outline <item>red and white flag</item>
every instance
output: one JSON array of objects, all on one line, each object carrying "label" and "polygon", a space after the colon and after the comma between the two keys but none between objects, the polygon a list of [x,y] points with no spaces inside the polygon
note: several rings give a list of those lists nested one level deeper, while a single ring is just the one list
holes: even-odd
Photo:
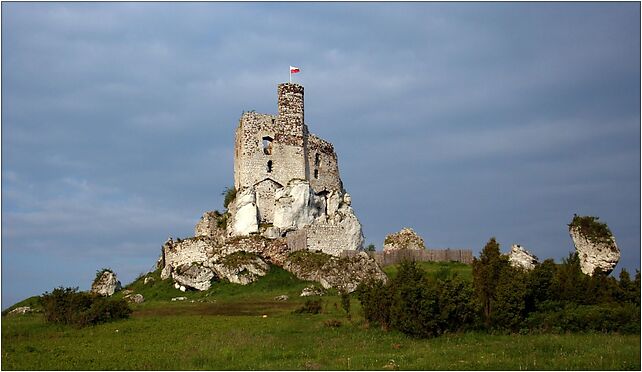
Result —
[{"label": "red and white flag", "polygon": [[298,67],[290,66],[290,73],[299,73],[300,71],[300,69]]}]

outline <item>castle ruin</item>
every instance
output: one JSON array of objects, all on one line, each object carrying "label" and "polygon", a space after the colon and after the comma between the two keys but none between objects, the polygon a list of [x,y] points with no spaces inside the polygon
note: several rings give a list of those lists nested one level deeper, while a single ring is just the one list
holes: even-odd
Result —
[{"label": "castle ruin", "polygon": [[322,252],[337,256],[344,250],[357,250],[362,248],[363,238],[361,225],[352,208],[350,195],[345,192],[339,173],[337,156],[332,144],[310,133],[305,122],[304,111],[304,87],[293,83],[278,84],[278,115],[244,112],[236,130],[234,160],[234,183],[237,195],[230,208],[231,218],[227,231],[227,236],[244,236],[252,234],[260,234],[268,238],[286,237],[291,251],[305,249]]}]

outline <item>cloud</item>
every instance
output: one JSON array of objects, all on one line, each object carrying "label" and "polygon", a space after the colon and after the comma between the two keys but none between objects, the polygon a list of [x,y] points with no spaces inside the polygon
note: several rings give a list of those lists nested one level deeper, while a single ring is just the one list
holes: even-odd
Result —
[{"label": "cloud", "polygon": [[[186,3],[3,3],[2,182],[3,304],[50,288],[55,281],[85,286],[100,265],[109,264],[127,280],[151,266],[166,236],[188,236],[203,211],[222,207],[221,190],[233,183],[233,134],[242,110],[276,113],[276,84],[286,80],[288,64],[303,68],[295,79],[306,87],[306,120],[311,131],[332,142],[338,152],[341,175],[369,240],[380,246],[385,234],[409,225],[422,234],[429,246],[465,247],[478,251],[492,234],[505,245],[518,241],[542,257],[562,258],[570,248],[565,226],[573,212],[598,215],[611,226],[623,250],[622,267],[639,268],[640,138],[639,6],[635,4],[490,4],[386,3],[294,4]],[[5,285],[20,278],[20,286]]]}]

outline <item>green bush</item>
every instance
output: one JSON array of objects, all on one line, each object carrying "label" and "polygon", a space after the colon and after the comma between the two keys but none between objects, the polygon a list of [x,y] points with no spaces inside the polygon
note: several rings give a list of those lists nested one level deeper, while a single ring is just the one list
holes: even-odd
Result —
[{"label": "green bush", "polygon": [[379,281],[374,281],[363,283],[357,288],[357,294],[367,321],[380,324],[384,329],[393,328],[411,336],[420,338],[433,337],[448,331],[457,331],[465,329],[476,323],[476,313],[472,285],[456,276],[450,276],[444,279],[438,279],[428,275],[413,262],[403,262],[399,267],[398,274],[385,285]]},{"label": "green bush", "polygon": [[126,318],[131,314],[131,310],[125,300],[116,300],[102,297],[83,292],[78,292],[78,288],[66,288],[60,287],[55,289],[50,293],[46,293],[41,296],[40,301],[43,308],[44,317],[47,322],[74,325],[81,327],[89,325],[97,324],[119,319]]},{"label": "green bush", "polygon": [[233,186],[231,187],[226,187],[222,194],[224,197],[224,208],[228,209],[229,206],[236,196],[237,190]]},{"label": "green bush", "polygon": [[640,308],[633,304],[615,304],[583,305],[572,303],[561,303],[549,303],[548,309],[532,313],[528,317],[525,322],[525,326],[530,329],[542,331],[554,331],[579,332],[592,331],[605,332],[640,333]]},{"label": "green bush", "polygon": [[322,308],[322,304],[321,300],[307,300],[302,306],[295,310],[294,309],[294,313],[298,314],[305,313],[314,314],[318,314],[320,313]]}]

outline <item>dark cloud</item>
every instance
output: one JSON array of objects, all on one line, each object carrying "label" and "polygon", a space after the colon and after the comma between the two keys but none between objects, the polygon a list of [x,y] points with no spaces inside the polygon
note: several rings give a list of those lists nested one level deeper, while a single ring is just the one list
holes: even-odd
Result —
[{"label": "dark cloud", "polygon": [[385,234],[410,225],[423,235],[430,246],[481,249],[490,236],[496,236],[506,249],[511,243],[522,243],[540,257],[560,259],[573,249],[565,227],[574,213],[597,215],[610,225],[624,254],[619,267],[640,268],[640,34],[639,4],[389,3],[2,3],[2,230],[3,306],[61,284],[87,288],[95,270],[110,265],[127,282],[151,267],[166,236],[188,236],[203,211],[222,207],[221,190],[232,183],[233,133],[242,111],[276,112],[276,84],[287,79],[287,65],[303,68],[297,80],[306,86],[306,119],[311,131],[333,142],[338,153],[342,176],[364,228],[367,240],[380,246]]}]

